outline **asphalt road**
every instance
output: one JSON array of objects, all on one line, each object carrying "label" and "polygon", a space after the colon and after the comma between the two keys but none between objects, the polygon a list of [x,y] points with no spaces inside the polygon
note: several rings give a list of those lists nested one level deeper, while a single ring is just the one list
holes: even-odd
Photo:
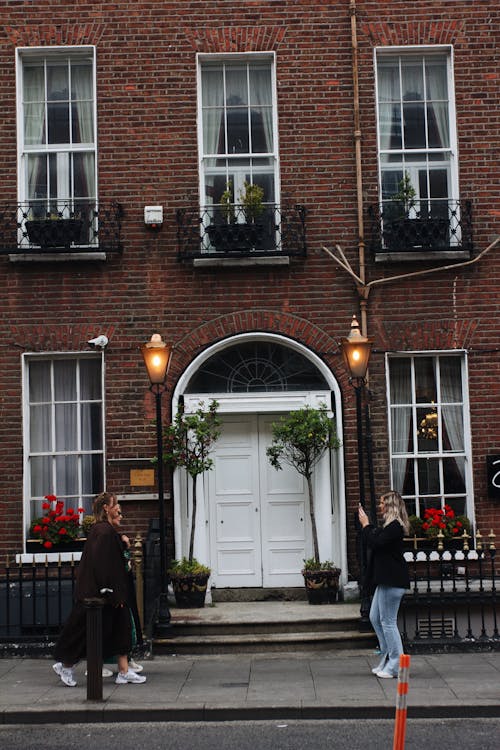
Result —
[{"label": "asphalt road", "polygon": [[[394,722],[387,720],[373,720],[357,721],[345,720],[319,721],[280,721],[180,723],[136,723],[88,724],[0,725],[0,748],[15,750],[134,750],[140,747],[155,750],[301,750],[308,747],[317,750],[385,750],[392,747]],[[405,750],[456,748],[463,750],[500,750],[500,719],[451,719],[443,720],[409,719],[407,724]]]}]

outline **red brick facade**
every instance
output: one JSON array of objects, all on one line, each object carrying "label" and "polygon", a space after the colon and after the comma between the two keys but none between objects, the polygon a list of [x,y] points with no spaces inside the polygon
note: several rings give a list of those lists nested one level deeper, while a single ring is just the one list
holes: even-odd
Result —
[{"label": "red brick facade", "polygon": [[[0,552],[20,551],[23,537],[23,451],[21,355],[25,352],[86,352],[90,337],[106,333],[106,468],[108,488],[131,495],[156,489],[130,487],[128,459],[155,455],[154,408],[139,348],[156,330],[175,345],[169,377],[170,390],[194,357],[216,341],[245,332],[276,332],[301,343],[325,361],[342,387],[347,518],[352,519],[358,492],[354,399],[337,342],[348,333],[352,312],[360,313],[356,282],[320,248],[340,245],[355,272],[359,274],[351,14],[355,13],[358,49],[363,211],[366,239],[366,281],[401,275],[454,262],[376,263],[368,246],[368,206],[378,202],[374,51],[379,46],[452,45],[461,196],[473,201],[473,259],[500,233],[499,10],[492,0],[444,2],[309,2],[301,0],[270,2],[230,0],[161,2],[125,0],[109,5],[91,2],[5,2],[0,6],[0,112],[0,210],[17,202],[16,92],[15,47],[92,45],[96,48],[98,175],[99,198],[123,204],[122,230],[123,254],[109,255],[105,262],[15,262],[1,254],[0,480]],[[199,267],[177,261],[176,210],[198,199],[197,90],[197,53],[241,53],[274,52],[276,59],[281,198],[307,207],[307,257],[292,259],[288,266]],[[476,263],[372,286],[366,308],[368,334],[374,339],[370,376],[375,482],[378,493],[389,486],[385,352],[467,350],[475,512],[477,528],[500,535],[496,500],[487,497],[486,455],[500,454],[500,360],[499,317],[500,250],[498,246]],[[144,533],[156,509],[154,501],[130,501],[126,511],[132,530]],[[164,225],[157,234],[144,227],[143,210],[149,204],[164,206]],[[353,529],[348,521],[348,547],[354,573]],[[170,398],[164,397],[165,419],[170,417]],[[169,506],[169,535],[173,512]]]}]

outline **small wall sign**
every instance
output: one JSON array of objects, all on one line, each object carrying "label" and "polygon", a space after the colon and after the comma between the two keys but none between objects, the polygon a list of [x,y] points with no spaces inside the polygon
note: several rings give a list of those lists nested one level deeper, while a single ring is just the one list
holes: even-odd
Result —
[{"label": "small wall sign", "polygon": [[155,482],[155,476],[154,469],[131,469],[130,472],[130,486],[134,487],[141,486],[154,486]]},{"label": "small wall sign", "polygon": [[488,496],[494,498],[500,498],[500,455],[496,455],[492,456],[487,456],[487,472],[488,492]]}]

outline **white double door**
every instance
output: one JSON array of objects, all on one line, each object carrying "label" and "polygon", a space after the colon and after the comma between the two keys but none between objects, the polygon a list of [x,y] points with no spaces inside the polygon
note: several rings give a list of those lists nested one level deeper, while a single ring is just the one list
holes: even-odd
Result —
[{"label": "white double door", "polygon": [[301,573],[304,558],[311,556],[311,538],[306,483],[296,470],[285,465],[280,472],[272,467],[266,455],[266,449],[272,442],[272,424],[280,415],[265,414],[224,415],[222,433],[213,450],[214,467],[208,474],[208,516],[210,553],[213,583],[218,587],[279,587],[304,585]]}]

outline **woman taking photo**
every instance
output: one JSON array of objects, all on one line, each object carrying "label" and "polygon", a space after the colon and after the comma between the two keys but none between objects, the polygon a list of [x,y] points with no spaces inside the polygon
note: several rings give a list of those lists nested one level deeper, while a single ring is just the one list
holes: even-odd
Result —
[{"label": "woman taking photo", "polygon": [[370,553],[367,569],[367,585],[371,590],[375,589],[369,615],[371,623],[378,638],[381,652],[381,661],[372,671],[378,678],[392,678],[398,675],[399,657],[403,652],[402,640],[397,625],[397,619],[400,603],[405,591],[410,588],[409,571],[403,552],[403,537],[408,533],[409,527],[408,516],[404,502],[398,492],[391,491],[381,496],[379,508],[383,519],[382,527],[376,527],[371,524],[365,510],[360,506],[358,512],[363,537]]}]

